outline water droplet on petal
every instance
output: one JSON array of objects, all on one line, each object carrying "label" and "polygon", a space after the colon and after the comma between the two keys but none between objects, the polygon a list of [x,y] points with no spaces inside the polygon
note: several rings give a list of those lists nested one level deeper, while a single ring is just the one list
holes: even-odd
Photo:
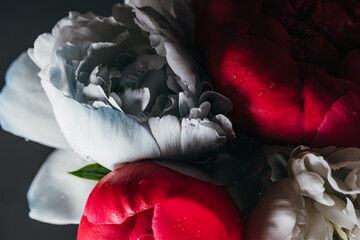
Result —
[{"label": "water droplet on petal", "polygon": [[274,83],[276,82],[271,82],[269,83],[269,87],[270,89],[274,88],[276,84]]},{"label": "water droplet on petal", "polygon": [[230,63],[233,64],[234,64],[234,60],[231,60]]},{"label": "water droplet on petal", "polygon": [[233,74],[231,77],[232,82],[233,81],[237,79],[237,74]]},{"label": "water droplet on petal", "polygon": [[351,114],[354,116],[355,116],[359,113],[356,111],[355,111]]},{"label": "water droplet on petal", "polygon": [[248,85],[245,83],[244,82],[243,87],[246,87]]},{"label": "water droplet on petal", "polygon": [[240,88],[238,87],[236,87],[236,92],[240,93],[238,92],[240,92]]},{"label": "water droplet on petal", "polygon": [[107,181],[104,185],[105,189],[106,188],[110,185],[109,184]]},{"label": "water droplet on petal", "polygon": [[264,95],[264,91],[259,91],[258,93],[258,97],[259,95],[260,97]]},{"label": "water droplet on petal", "polygon": [[137,184],[141,185],[139,186],[144,188],[147,187],[148,183],[149,182],[145,179],[144,179],[142,180]]}]

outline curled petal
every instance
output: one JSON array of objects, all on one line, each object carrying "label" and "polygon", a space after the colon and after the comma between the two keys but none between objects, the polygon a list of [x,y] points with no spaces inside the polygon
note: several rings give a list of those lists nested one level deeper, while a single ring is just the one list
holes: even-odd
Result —
[{"label": "curled petal", "polygon": [[315,206],[321,213],[323,215],[328,219],[338,226],[343,227],[347,229],[352,229],[357,225],[359,224],[356,218],[355,210],[353,205],[351,201],[347,201],[347,203],[346,203],[342,200],[334,196],[333,197],[334,201],[335,199],[335,204],[332,206],[326,206],[316,202],[314,204]]},{"label": "curled petal", "polygon": [[148,158],[158,157],[160,153],[156,142],[149,131],[134,120],[128,117],[120,111],[105,107],[93,109],[78,102],[64,95],[47,80],[42,80],[42,84],[53,106],[54,112],[60,127],[72,148],[83,158],[88,158],[97,162],[112,170],[116,165],[126,161],[127,162]]},{"label": "curled petal", "polygon": [[123,94],[119,95],[122,103],[121,107],[124,112],[131,115],[137,116],[141,114],[147,106],[150,100],[150,93],[148,88],[145,88],[141,89],[137,89],[133,90],[129,89],[126,89]]},{"label": "curled petal", "polygon": [[324,185],[325,181],[317,174],[313,172],[305,172],[305,171],[295,176],[295,179],[299,185],[299,187],[302,193],[302,195],[307,196],[312,198],[316,201],[325,205],[329,206],[333,206],[335,203],[333,199],[325,192],[325,188]]},{"label": "curled petal", "polygon": [[178,45],[166,42],[164,46],[165,46],[166,52],[167,53],[166,58],[170,67],[171,67],[175,74],[179,76],[184,84],[187,88],[187,90],[193,94],[197,94],[197,89],[199,89],[199,81],[196,76],[194,67],[194,63],[192,62],[191,58],[186,50],[182,48]]},{"label": "curled petal", "polygon": [[211,108],[211,104],[208,102],[204,102],[198,107],[200,108],[192,108],[190,111],[189,119],[190,118],[206,118],[209,114]]},{"label": "curled petal", "polygon": [[71,151],[57,150],[51,154],[39,170],[30,187],[27,196],[30,209],[30,217],[39,221],[55,224],[78,224],[80,220],[85,207],[86,200],[96,183],[95,181],[88,180],[79,178],[69,174],[68,172],[77,170],[88,164],[88,162],[83,160]]},{"label": "curled petal", "polygon": [[178,158],[182,156],[186,156],[192,158],[207,151],[216,149],[226,144],[228,139],[224,131],[221,126],[207,119],[203,120],[197,119],[192,119],[184,118],[180,120],[174,116],[168,115],[161,118],[153,118],[149,119],[149,125],[152,133],[160,148],[161,154],[163,157]]},{"label": "curled petal", "polygon": [[40,70],[32,61],[26,53],[23,53],[10,67],[6,75],[6,84],[0,95],[0,122],[3,129],[17,135],[51,147],[62,148],[68,148],[68,145],[57,123],[51,106],[41,85],[37,74]]}]

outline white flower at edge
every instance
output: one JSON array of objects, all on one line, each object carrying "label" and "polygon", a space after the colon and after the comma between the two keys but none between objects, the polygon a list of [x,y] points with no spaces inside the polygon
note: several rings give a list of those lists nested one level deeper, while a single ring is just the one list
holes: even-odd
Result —
[{"label": "white flower at edge", "polygon": [[[214,92],[209,84],[203,80],[203,75],[198,67],[197,58],[194,54],[193,21],[190,5],[188,1],[179,0],[170,2],[160,1],[149,1],[147,5],[155,8],[139,6],[137,2],[131,2],[126,5],[114,5],[112,17],[100,17],[91,13],[83,14],[72,12],[65,18],[59,21],[51,32],[40,35],[34,44],[34,48],[23,54],[11,65],[6,77],[6,85],[0,95],[0,122],[3,129],[25,138],[50,146],[64,149],[48,159],[31,186],[28,193],[28,199],[31,212],[30,216],[41,221],[62,224],[78,222],[84,205],[84,196],[88,195],[92,185],[87,180],[79,179],[72,189],[65,187],[63,182],[72,182],[73,176],[67,176],[66,171],[73,171],[75,166],[85,166],[84,159],[93,162],[97,162],[111,169],[124,162],[134,161],[147,158],[177,158],[187,160],[222,146],[234,138],[231,122],[223,115],[231,110],[232,105],[228,98]],[[64,160],[61,171],[63,175],[57,177],[54,166],[60,163],[62,156],[73,162]],[[50,188],[54,196],[66,196],[56,201],[46,193]],[[186,19],[180,17],[186,10],[187,14]],[[83,184],[91,187],[84,189]]]},{"label": "white flower at edge", "polygon": [[249,218],[247,225],[247,239],[279,239],[279,235],[283,239],[295,240],[302,239],[332,239],[335,234],[339,239],[348,240],[360,239],[360,149],[354,148],[339,149],[332,147],[321,149],[312,149],[304,147],[298,147],[292,154],[288,163],[288,169],[289,177],[273,183],[261,198],[256,208]]}]

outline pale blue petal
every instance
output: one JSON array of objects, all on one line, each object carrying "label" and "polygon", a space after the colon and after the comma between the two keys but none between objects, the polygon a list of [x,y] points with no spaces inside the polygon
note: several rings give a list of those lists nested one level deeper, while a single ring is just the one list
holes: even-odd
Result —
[{"label": "pale blue petal", "polygon": [[95,109],[87,105],[82,104],[66,96],[56,88],[48,80],[42,80],[42,84],[53,106],[55,115],[60,127],[69,143],[76,153],[78,153],[81,157],[90,159],[95,161],[110,169],[114,169],[118,164],[149,158],[156,158],[160,156],[160,150],[155,140],[148,129],[137,123],[134,119],[130,118],[123,113],[115,109],[102,107]]},{"label": "pale blue petal", "polygon": [[54,116],[52,108],[36,74],[41,70],[32,62],[27,53],[23,53],[10,67],[6,75],[6,84],[0,95],[0,124],[3,129],[14,134],[45,145],[58,148],[68,148],[68,145],[61,132]]}]

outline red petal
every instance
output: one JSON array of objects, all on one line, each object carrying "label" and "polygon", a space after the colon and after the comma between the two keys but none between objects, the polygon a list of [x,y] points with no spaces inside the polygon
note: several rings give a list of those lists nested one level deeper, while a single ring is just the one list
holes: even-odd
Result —
[{"label": "red petal", "polygon": [[360,92],[350,92],[336,101],[331,109],[326,115],[324,120],[318,130],[317,136],[313,140],[312,144],[316,146],[326,146],[330,145],[343,146],[349,146],[360,147],[360,140],[359,136],[360,130]]},{"label": "red petal", "polygon": [[341,68],[341,75],[342,77],[350,80],[358,84],[360,84],[360,50],[358,49],[349,53],[344,60],[342,65]]},{"label": "red petal", "polygon": [[130,216],[150,208],[159,203],[166,200],[170,197],[175,196],[187,190],[192,185],[198,182],[194,179],[183,175],[167,168],[161,166],[150,161],[133,163],[117,169],[113,171],[102,179],[95,187],[88,199],[84,213],[88,220],[94,224],[100,224],[104,223],[111,224],[120,224]]},{"label": "red petal", "polygon": [[236,206],[226,192],[222,189],[213,185],[207,184],[203,184],[194,186],[182,194],[172,198],[161,204],[155,206],[153,225],[154,236],[156,240],[215,240],[219,239],[226,240],[241,240],[243,237],[242,221]]},{"label": "red petal", "polygon": [[253,36],[259,37],[261,38],[262,37],[274,43],[284,50],[288,53],[290,53],[291,38],[290,37],[285,29],[278,21],[271,17],[261,15],[248,31],[247,34]]},{"label": "red petal", "polygon": [[77,236],[77,240],[117,240],[129,239],[131,234],[131,227],[126,224],[119,225],[115,224],[94,224],[88,221],[88,218],[84,215],[81,220],[81,222],[79,226]]},{"label": "red petal", "polygon": [[315,136],[320,125],[323,121],[325,116],[331,108],[334,102],[352,89],[356,89],[358,87],[350,82],[345,80],[332,77],[319,68],[306,64],[301,64],[302,75],[302,79],[304,87],[304,101],[303,106],[305,114],[305,132],[304,143],[309,144],[314,136]]},{"label": "red petal", "polygon": [[216,90],[230,98],[234,104],[234,110],[230,117],[234,124],[246,132],[263,138],[272,141],[278,136],[277,142],[292,143],[296,144],[301,143],[304,133],[304,118],[302,106],[303,99],[302,92],[301,74],[299,66],[292,60],[288,54],[275,44],[269,41],[255,37],[245,36],[231,39],[227,44],[221,44],[212,48],[209,56],[208,63]]},{"label": "red petal", "polygon": [[[316,66],[320,67],[329,73],[333,75],[338,75],[339,68],[342,58],[337,49],[328,42],[321,36],[311,38],[303,39],[298,39],[295,41],[297,45],[302,51],[303,56],[301,60]],[[299,57],[294,56],[296,60],[300,60]]]},{"label": "red petal", "polygon": [[232,36],[237,36],[246,32],[248,29],[255,21],[259,15],[261,10],[261,0],[242,1],[234,0],[193,0],[196,22],[196,32],[201,48],[206,50],[215,43],[224,40]]},{"label": "red petal", "polygon": [[80,223],[78,231],[77,240],[95,240],[122,240],[126,239],[133,240],[153,240],[152,227],[153,208],[146,210],[141,212],[132,217],[129,217],[126,221],[121,224],[94,224],[90,222],[86,216],[83,216]]}]

